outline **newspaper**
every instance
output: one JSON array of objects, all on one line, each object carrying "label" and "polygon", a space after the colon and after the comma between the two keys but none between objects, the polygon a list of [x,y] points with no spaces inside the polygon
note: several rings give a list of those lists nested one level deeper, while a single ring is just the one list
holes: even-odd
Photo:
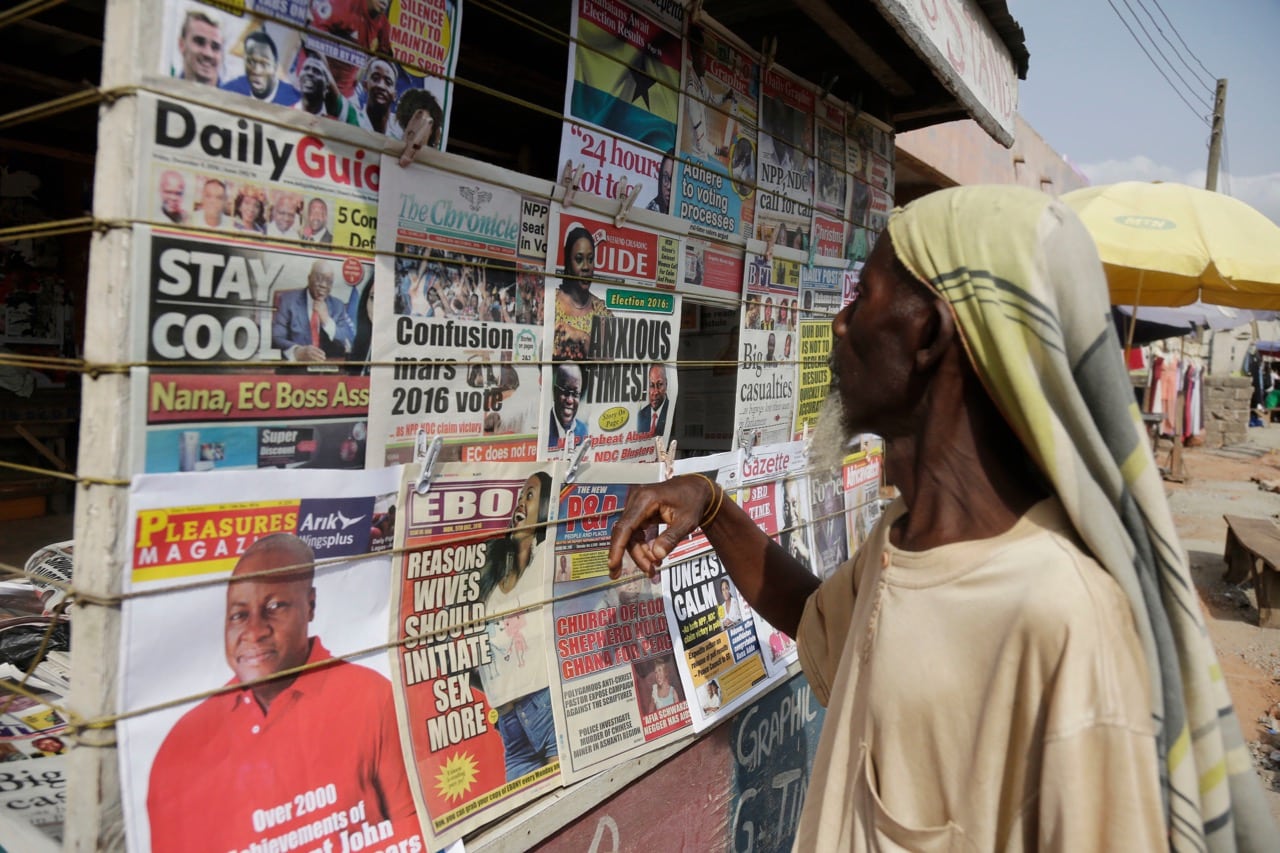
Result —
[{"label": "newspaper", "polygon": [[793,438],[803,437],[805,430],[816,426],[820,410],[831,384],[831,369],[828,361],[833,343],[832,321],[843,306],[843,285],[847,273],[843,262],[822,259],[821,263],[800,267],[800,312],[798,324],[798,362],[796,366],[796,405]]},{"label": "newspaper", "polygon": [[843,481],[844,503],[849,552],[854,553],[866,540],[867,536],[880,516],[879,490],[883,469],[882,454],[873,449],[859,451],[846,460],[843,469]]},{"label": "newspaper", "polygon": [[681,343],[682,366],[680,370],[682,401],[672,438],[678,440],[679,449],[687,451],[710,452],[722,450],[734,443],[733,431],[737,382],[738,341],[741,312],[739,308],[741,282],[740,278],[732,308],[693,303],[686,308],[684,315],[687,321]]},{"label": "newspaper", "polygon": [[739,349],[739,361],[734,430],[741,444],[769,444],[788,440],[792,437],[796,394],[796,369],[797,355],[795,321],[799,311],[799,288],[800,262],[784,258],[782,252],[775,253],[773,259],[749,252],[747,258]]},{"label": "newspaper", "polygon": [[120,763],[126,839],[132,851],[315,849],[357,850],[375,838],[382,847],[423,848],[400,742],[387,657],[394,509],[401,471],[391,468],[366,472],[307,471],[148,475],[134,477],[130,498],[119,667]]},{"label": "newspaper", "polygon": [[[670,612],[668,621],[686,695],[690,697],[690,714],[695,731],[702,731],[726,718],[770,686],[765,649],[758,634],[752,609],[734,585],[719,558],[699,532],[672,552],[663,575],[663,595]],[[677,460],[674,474],[699,472],[716,480],[726,489],[726,499],[750,500],[751,494],[735,493],[738,482],[738,453],[727,453]]]},{"label": "newspaper", "polygon": [[212,4],[166,0],[157,69],[159,74],[341,122],[400,140],[414,113],[424,109],[433,123],[425,141],[428,146],[442,149],[447,138],[452,89],[461,24],[461,4],[456,0],[403,0],[397,3],[372,3],[367,0],[251,0]]},{"label": "newspaper", "polygon": [[[797,441],[759,447],[741,458],[740,503],[755,523],[806,569],[813,571],[813,528],[810,522],[810,496],[806,454],[803,442]],[[752,608],[756,631],[762,642],[766,665],[771,676],[780,676],[797,657],[793,639],[771,625]]]},{"label": "newspaper", "polygon": [[545,315],[550,334],[549,359],[543,378],[544,416],[541,443],[546,457],[570,457],[586,438],[591,440],[589,462],[643,462],[657,460],[654,439],[671,437],[680,381],[676,365],[680,332],[681,298],[674,290],[678,278],[681,247],[679,238],[628,224],[616,228],[611,222],[556,208],[551,213],[552,249],[548,252]]},{"label": "newspaper", "polygon": [[60,753],[37,761],[5,761],[0,769],[0,836],[8,849],[27,851],[60,850],[60,846],[52,842],[62,842],[66,807],[66,787],[68,775],[68,758]]},{"label": "newspaper", "polygon": [[764,71],[761,89],[760,134],[758,161],[759,188],[755,226],[755,237],[764,242],[806,251],[810,245],[814,203],[814,118],[816,95],[811,84],[777,68]]},{"label": "newspaper", "polygon": [[845,134],[845,106],[831,97],[817,101],[815,119],[815,136],[817,145],[813,245],[814,252],[818,257],[844,258],[848,227],[849,176],[846,171],[847,161]]},{"label": "newspaper", "polygon": [[842,466],[831,471],[825,472],[811,470],[809,480],[810,508],[810,521],[813,532],[813,550],[812,569],[820,579],[825,580],[851,556],[847,531],[843,476],[844,470]]},{"label": "newspaper", "polygon": [[552,681],[557,720],[565,746],[562,769],[567,783],[639,755],[691,731],[687,697],[680,683],[661,587],[641,574],[628,557],[624,559],[623,583],[609,584],[607,561],[609,537],[631,484],[656,479],[659,466],[592,465],[583,471],[578,480],[562,489],[554,555],[554,602],[548,623],[554,644],[556,677]]},{"label": "newspaper", "polygon": [[709,298],[722,305],[731,302],[736,305],[740,298],[744,269],[744,253],[742,247],[688,236],[685,240],[685,257],[683,281],[679,289],[684,295]]},{"label": "newspaper", "polygon": [[[371,335],[371,322],[360,304],[374,270],[368,255],[291,247],[240,234],[214,238],[183,231],[144,227],[137,229],[135,267],[144,298],[139,299],[139,359],[155,363],[173,362],[173,367],[156,366],[138,376],[137,404],[145,406],[146,430],[138,434],[140,469],[153,473],[267,467],[363,468],[367,421],[369,380],[360,365],[350,365]],[[277,362],[275,369],[251,363]]]},{"label": "newspaper", "polygon": [[544,348],[544,267],[546,262],[548,202],[493,184],[417,166],[402,170],[394,157],[384,157],[383,170],[389,181],[381,199],[377,292],[388,296],[374,300],[376,361],[396,363],[373,368],[369,465],[413,461],[418,432],[444,439],[443,460],[507,462],[531,461],[538,458],[542,397],[539,385]]},{"label": "newspaper", "polygon": [[680,137],[680,160],[675,179],[676,209],[668,211],[689,222],[691,232],[722,238],[735,236],[751,237],[755,213],[756,147],[759,94],[759,62],[720,29],[698,23],[690,26],[683,62],[683,103]]},{"label": "newspaper", "polygon": [[450,463],[439,466],[420,495],[417,466],[406,469],[397,534],[397,579],[393,598],[394,628],[403,645],[392,650],[394,681],[413,794],[435,849],[504,814],[560,783],[560,760],[549,682],[545,606],[549,589],[548,572],[557,483],[544,467],[532,464],[482,464]]},{"label": "newspaper", "polygon": [[679,92],[682,9],[677,4],[660,0],[574,0],[571,9],[570,36],[564,115],[573,120],[564,122],[559,159],[582,169],[577,185],[578,191],[602,198],[619,198],[623,182],[636,192],[635,208],[670,213],[670,181],[663,191],[662,175],[674,167]]}]

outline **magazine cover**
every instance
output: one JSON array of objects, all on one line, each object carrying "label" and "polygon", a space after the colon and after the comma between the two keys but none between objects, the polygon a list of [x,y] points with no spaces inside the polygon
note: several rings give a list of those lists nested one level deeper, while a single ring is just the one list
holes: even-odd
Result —
[{"label": "magazine cover", "polygon": [[815,117],[815,136],[817,145],[813,244],[814,254],[819,257],[840,259],[844,256],[847,231],[849,180],[846,170],[847,158],[844,130],[846,122],[844,105],[830,97],[818,101]]},{"label": "magazine cover", "polygon": [[528,464],[487,464],[444,463],[420,487],[418,466],[406,468],[397,533],[396,580],[392,608],[398,645],[391,653],[397,701],[412,789],[434,850],[560,784],[561,763],[549,679],[545,606],[550,588],[548,572],[558,484],[544,466]]},{"label": "magazine cover", "polygon": [[801,263],[776,252],[771,261],[767,256],[748,252],[744,281],[734,433],[741,445],[761,445],[790,440],[793,432],[797,354],[795,324],[799,310],[799,280]]},{"label": "magazine cover", "polygon": [[844,507],[850,555],[861,546],[880,515],[879,490],[883,469],[882,454],[872,449],[858,451],[845,461],[843,468]]},{"label": "magazine cover", "polygon": [[655,481],[660,465],[592,465],[584,469],[575,482],[562,488],[554,554],[554,602],[548,623],[554,644],[556,677],[552,681],[558,727],[562,734],[562,768],[567,783],[636,757],[692,730],[687,696],[680,682],[660,583],[643,576],[627,556],[621,581],[610,583],[607,565],[609,537],[632,484]]},{"label": "magazine cover", "polygon": [[669,439],[675,421],[672,414],[679,391],[677,364],[682,299],[674,290],[678,279],[681,239],[624,222],[621,228],[608,221],[556,208],[551,215],[553,247],[547,258],[546,319],[550,333],[550,361],[543,373],[544,423],[541,444],[546,458],[570,457],[586,438],[591,439],[589,462],[656,462],[655,438]]},{"label": "magazine cover", "polygon": [[812,566],[819,579],[826,580],[842,564],[850,558],[851,554],[847,529],[844,491],[843,466],[826,472],[811,470],[809,480],[810,506],[810,520],[813,531],[813,557]]},{"label": "magazine cover", "polygon": [[[701,532],[696,532],[668,556],[663,574],[663,592],[670,614],[668,620],[695,731],[702,731],[725,719],[771,684],[764,650],[751,609]],[[676,475],[699,472],[718,482],[726,491],[726,499],[749,500],[752,495],[739,490],[739,453],[733,452],[678,460],[673,468]]]},{"label": "magazine cover", "polygon": [[417,432],[444,438],[443,461],[529,462],[538,458],[542,395],[539,383],[544,355],[544,269],[546,262],[548,203],[501,186],[415,164],[402,169],[394,156],[382,160],[388,183],[381,195],[378,227],[377,294],[373,304],[375,361],[384,362],[372,370],[370,466],[413,461]]},{"label": "magazine cover", "polygon": [[568,68],[564,115],[574,120],[564,122],[559,160],[582,169],[577,186],[580,192],[603,198],[619,198],[622,181],[636,192],[635,208],[669,213],[677,127],[683,10],[679,4],[648,0],[572,0]]},{"label": "magazine cover", "polygon": [[447,137],[452,88],[461,23],[461,0],[243,0],[234,4],[165,0],[163,30],[157,73],[350,125],[400,140],[415,112],[425,110],[431,122],[425,144],[443,150]]},{"label": "magazine cover", "polygon": [[130,490],[128,541],[120,649],[119,720],[121,787],[128,847],[132,851],[358,849],[374,840],[384,848],[422,849],[423,843],[403,758],[387,659],[394,510],[400,472],[393,468],[367,472],[261,471],[137,476]]},{"label": "magazine cover", "polygon": [[759,189],[755,225],[755,237],[762,241],[803,251],[809,250],[814,208],[814,118],[816,95],[811,84],[776,67],[764,72],[761,88],[760,135],[758,162]]},{"label": "magazine cover", "polygon": [[751,53],[721,30],[698,23],[691,23],[685,43],[679,161],[675,174],[676,209],[665,210],[689,222],[692,233],[718,237],[751,237],[755,211],[757,112],[759,100],[759,63]]},{"label": "magazine cover", "polygon": [[143,297],[137,300],[138,326],[148,331],[139,342],[139,360],[171,364],[135,374],[135,400],[146,407],[146,429],[137,431],[139,468],[150,473],[266,468],[363,468],[367,426],[369,381],[357,361],[371,334],[372,321],[359,311],[373,273],[372,257],[364,254],[289,246],[240,232],[212,238],[187,231],[140,227],[135,230],[135,269]]}]

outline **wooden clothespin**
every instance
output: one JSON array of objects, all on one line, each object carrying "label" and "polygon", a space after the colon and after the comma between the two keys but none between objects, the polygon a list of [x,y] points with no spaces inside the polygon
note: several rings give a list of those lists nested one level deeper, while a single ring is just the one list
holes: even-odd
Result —
[{"label": "wooden clothespin", "polygon": [[761,436],[760,430],[752,431],[744,427],[740,433],[740,438],[739,445],[743,453],[743,461],[750,459],[759,443]]},{"label": "wooden clothespin", "polygon": [[778,40],[776,34],[766,37],[762,51],[761,76],[761,80],[771,70],[776,61],[778,45]]},{"label": "wooden clothespin", "polygon": [[659,463],[663,465],[662,476],[664,480],[671,479],[674,475],[674,462],[676,457],[677,441],[673,439],[669,443],[665,442],[661,436],[655,436],[654,441]]},{"label": "wooden clothespin", "polygon": [[584,467],[586,453],[590,446],[591,442],[590,435],[583,438],[581,445],[573,453],[572,459],[566,472],[564,479],[564,485],[572,484],[576,479],[580,470]]},{"label": "wooden clothespin", "polygon": [[435,466],[443,445],[443,437],[438,435],[433,437],[427,445],[425,429],[419,428],[415,443],[415,461],[420,461],[421,468],[414,492],[420,496],[428,493],[434,473]]},{"label": "wooden clothespin", "polygon": [[830,95],[833,88],[839,79],[839,74],[831,72],[824,72],[824,81],[822,85],[819,100],[824,100]]},{"label": "wooden clothespin", "polygon": [[688,22],[690,26],[697,25],[701,22],[703,11],[704,0],[692,0],[686,14]]},{"label": "wooden clothespin", "polygon": [[432,120],[429,112],[424,109],[418,109],[412,116],[404,132],[405,145],[399,159],[399,164],[402,168],[407,167],[413,161],[426,142],[428,133],[432,126]]},{"label": "wooden clothespin", "polygon": [[631,208],[634,204],[639,192],[640,184],[629,185],[624,175],[618,187],[619,208],[614,217],[614,227],[620,227],[627,217]]},{"label": "wooden clothespin", "polygon": [[579,189],[579,182],[586,167],[585,163],[575,167],[572,160],[567,160],[563,169],[560,184],[565,187],[562,202],[563,207],[571,206],[575,194]]}]

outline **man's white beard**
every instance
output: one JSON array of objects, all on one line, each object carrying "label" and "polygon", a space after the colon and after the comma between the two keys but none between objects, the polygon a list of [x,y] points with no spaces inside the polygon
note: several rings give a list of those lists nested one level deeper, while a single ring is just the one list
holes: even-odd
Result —
[{"label": "man's white beard", "polygon": [[808,457],[811,476],[821,476],[827,472],[838,470],[847,454],[849,444],[853,436],[848,430],[844,422],[842,394],[836,385],[829,390],[820,410],[817,423],[810,435],[808,450]]}]

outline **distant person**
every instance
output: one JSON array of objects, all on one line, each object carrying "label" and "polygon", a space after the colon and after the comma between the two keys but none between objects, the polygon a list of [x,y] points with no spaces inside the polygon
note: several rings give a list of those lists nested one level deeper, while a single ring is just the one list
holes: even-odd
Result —
[{"label": "distant person", "polygon": [[280,292],[272,325],[272,345],[281,351],[284,358],[290,361],[307,362],[321,362],[334,358],[346,358],[354,345],[356,332],[346,305],[331,294],[334,278],[332,262],[317,259],[312,265],[305,288]]},{"label": "distant person", "polygon": [[301,93],[293,85],[279,77],[279,58],[278,49],[273,39],[263,30],[259,29],[249,33],[244,39],[244,61],[245,74],[222,84],[224,90],[251,97],[264,102],[289,107],[294,105],[301,99]]},{"label": "distant person", "polygon": [[166,170],[160,175],[159,186],[161,205],[161,213],[171,223],[181,225],[187,222],[189,215],[185,208],[185,196],[186,184],[182,174],[174,170]]},{"label": "distant person", "polygon": [[[327,788],[332,794],[326,812],[342,815],[363,808],[366,826],[390,821],[392,835],[405,840],[419,832],[414,802],[405,769],[391,685],[385,676],[363,666],[334,659],[318,637],[307,635],[316,610],[315,557],[311,547],[291,533],[273,533],[254,542],[237,561],[226,589],[223,640],[233,691],[207,698],[185,713],[166,735],[152,764],[146,805],[150,826],[150,850],[160,852],[248,850],[262,840],[261,814],[270,809],[272,838],[310,831],[319,816],[286,807],[304,792]],[[275,675],[307,665],[320,667],[300,674]],[[380,842],[395,847],[395,837]]]},{"label": "distant person", "polygon": [[181,67],[174,69],[174,76],[205,85],[217,86],[222,66],[224,46],[220,20],[212,10],[200,7],[188,9],[184,16],[177,44]]}]

